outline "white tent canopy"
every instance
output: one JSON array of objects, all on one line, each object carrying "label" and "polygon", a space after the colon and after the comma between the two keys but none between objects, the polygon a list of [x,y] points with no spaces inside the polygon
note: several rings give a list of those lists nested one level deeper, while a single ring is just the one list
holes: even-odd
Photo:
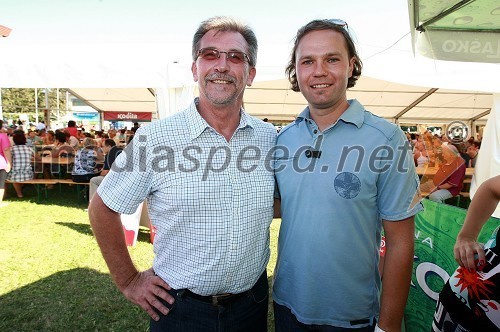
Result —
[{"label": "white tent canopy", "polygon": [[[318,10],[308,9],[298,15],[291,2],[272,4],[282,11],[287,20],[273,22],[274,14],[261,12],[257,1],[253,9],[228,13],[224,4],[211,3],[210,10],[193,11],[191,6],[182,20],[182,11],[175,13],[168,11],[172,7],[160,1],[147,0],[143,5],[111,1],[81,3],[78,8],[87,12],[89,17],[67,17],[60,14],[72,9],[66,1],[56,5],[20,7],[19,2],[13,1],[2,8],[6,15],[2,23],[13,29],[8,38],[0,38],[0,87],[51,88],[59,87],[68,89],[99,111],[153,111],[159,118],[185,107],[195,93],[190,67],[190,38],[199,21],[215,14],[247,18],[258,33],[260,43],[256,82],[245,92],[245,107],[251,114],[289,122],[306,104],[300,94],[289,90],[284,74],[291,38],[298,27],[313,18],[328,16],[319,4],[330,5],[326,0],[318,2]],[[483,123],[493,104],[492,94],[500,92],[500,65],[493,64],[456,65],[415,57],[411,51],[411,40],[407,40],[406,48],[380,46],[389,37],[400,36],[409,31],[408,22],[400,18],[408,17],[408,8],[400,0],[388,0],[383,7],[376,5],[387,17],[378,17],[373,25],[374,16],[370,9],[374,4],[366,0],[362,11],[353,10],[350,1],[336,3],[335,13],[349,21],[356,30],[364,64],[363,75],[358,83],[349,93],[349,97],[359,99],[372,112],[393,121],[426,123],[456,120]],[[41,10],[51,19],[40,21],[22,17],[32,15],[37,16]],[[131,15],[142,23],[126,18],[126,12],[117,12],[117,6],[123,9],[128,8]],[[113,22],[118,25],[116,31],[109,29]],[[260,15],[250,15],[249,10],[258,11]],[[66,30],[70,30],[74,33],[68,38]]]},{"label": "white tent canopy", "polygon": [[[469,123],[484,124],[490,111],[493,100],[493,94],[475,91],[466,91],[413,86],[395,83],[362,76],[355,86],[348,90],[348,98],[356,98],[370,111],[393,122],[404,123],[447,123],[457,120]],[[244,99],[245,109],[252,115],[278,122],[288,122],[293,120],[304,108],[307,104],[302,95],[289,89],[289,83],[285,78],[280,80],[258,81],[246,90]],[[144,112],[156,112],[155,90],[143,88],[71,88],[70,92],[84,101],[90,106],[99,111]],[[182,87],[171,88],[170,94],[173,99],[174,110],[166,113],[174,112],[181,109],[187,105],[195,94],[194,84],[190,84]]]}]

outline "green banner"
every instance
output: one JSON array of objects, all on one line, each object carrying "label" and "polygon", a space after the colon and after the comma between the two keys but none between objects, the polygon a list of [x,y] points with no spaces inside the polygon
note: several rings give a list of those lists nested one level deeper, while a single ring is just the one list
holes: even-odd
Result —
[{"label": "green banner", "polygon": [[[405,312],[405,327],[407,332],[422,331],[430,331],[437,300],[439,293],[447,280],[457,267],[453,253],[454,242],[463,223],[467,210],[448,205],[433,202],[424,198],[423,203],[425,210],[415,216],[415,250],[412,279],[409,296]],[[489,239],[492,233],[499,224],[500,220],[495,218],[490,218],[480,234],[478,241],[484,243]]]}]

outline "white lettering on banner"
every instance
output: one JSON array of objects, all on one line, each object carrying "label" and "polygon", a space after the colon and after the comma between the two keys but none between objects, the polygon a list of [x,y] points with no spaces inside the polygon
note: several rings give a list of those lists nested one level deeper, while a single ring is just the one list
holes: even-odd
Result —
[{"label": "white lettering on banner", "polygon": [[434,291],[427,285],[426,281],[426,277],[428,273],[433,273],[440,277],[443,281],[443,283],[446,283],[450,277],[446,271],[438,265],[428,262],[423,262],[417,266],[416,272],[416,276],[417,282],[425,294],[435,301],[438,301],[439,293]]},{"label": "white lettering on banner", "polygon": [[[433,249],[433,244],[432,239],[431,237],[427,237],[421,241],[421,243],[426,244],[432,249]],[[419,240],[420,236],[420,230],[415,232],[415,239]]]},{"label": "white lettering on banner", "polygon": [[500,59],[500,40],[498,40],[496,45],[490,41],[482,42],[478,40],[469,41],[448,39],[443,42],[442,46],[442,50],[447,53],[463,53],[480,54],[484,54],[488,58],[496,58]]},{"label": "white lettering on banner", "polygon": [[[485,255],[487,259],[489,264],[494,265],[498,265],[494,263],[493,264],[493,260],[498,256],[489,248],[485,251]],[[491,254],[491,258],[490,256]]]},{"label": "white lettering on banner", "polygon": [[125,114],[121,113],[123,114],[118,114],[117,117],[119,119],[137,119],[138,117],[137,115],[129,112],[130,113]]}]

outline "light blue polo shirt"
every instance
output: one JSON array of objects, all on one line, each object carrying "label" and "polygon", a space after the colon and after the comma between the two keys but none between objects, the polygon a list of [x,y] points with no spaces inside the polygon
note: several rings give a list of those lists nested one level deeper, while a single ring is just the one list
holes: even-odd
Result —
[{"label": "light blue polo shirt", "polygon": [[281,204],[282,220],[279,238],[278,254],[273,293],[274,301],[290,308],[298,320],[306,324],[320,324],[351,328],[367,326],[378,316],[380,283],[378,268],[382,220],[398,221],[414,215],[422,209],[421,203],[411,206],[418,187],[418,179],[405,135],[397,126],[366,111],[357,100],[349,100],[350,106],[335,124],[321,132],[310,117],[309,108],[305,109],[294,122],[283,129],[278,136],[276,154],[276,177]]}]

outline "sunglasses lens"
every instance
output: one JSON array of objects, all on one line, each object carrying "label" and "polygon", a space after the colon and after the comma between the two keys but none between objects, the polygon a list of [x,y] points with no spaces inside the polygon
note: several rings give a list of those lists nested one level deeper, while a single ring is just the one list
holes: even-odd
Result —
[{"label": "sunglasses lens", "polygon": [[235,64],[239,64],[245,61],[244,55],[242,52],[230,51],[232,52],[227,52],[227,56],[228,60]]},{"label": "sunglasses lens", "polygon": [[227,57],[227,60],[235,64],[239,64],[243,63],[247,59],[248,59],[245,53],[237,51],[227,51],[227,52],[216,50],[218,49],[201,49],[198,54],[200,54],[198,56],[205,60],[209,61],[213,61],[218,59],[219,58],[221,53],[225,53]]},{"label": "sunglasses lens", "polygon": [[220,55],[218,50],[212,49],[202,49],[200,52],[200,57],[201,57],[206,60],[216,60]]}]

